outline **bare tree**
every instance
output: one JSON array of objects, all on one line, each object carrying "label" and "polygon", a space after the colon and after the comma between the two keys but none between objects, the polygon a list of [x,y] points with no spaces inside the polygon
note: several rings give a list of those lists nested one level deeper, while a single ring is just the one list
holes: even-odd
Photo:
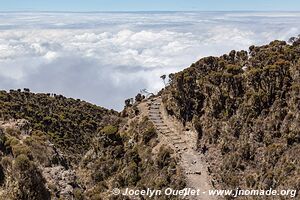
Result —
[{"label": "bare tree", "polygon": [[141,88],[140,93],[145,95],[147,98],[152,95],[154,95],[154,93],[150,92],[146,89],[142,89]]}]

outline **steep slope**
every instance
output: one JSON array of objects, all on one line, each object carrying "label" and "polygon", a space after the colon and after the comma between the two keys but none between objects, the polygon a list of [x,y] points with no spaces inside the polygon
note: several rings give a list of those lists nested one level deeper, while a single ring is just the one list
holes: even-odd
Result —
[{"label": "steep slope", "polygon": [[[173,156],[172,150],[164,147],[158,148],[157,134],[151,122],[144,116],[139,115],[134,109],[140,109],[135,107],[129,107],[124,110],[123,115],[131,117],[120,117],[119,113],[96,106],[79,100],[69,99],[60,95],[40,94],[31,93],[27,89],[23,91],[0,92],[0,155],[1,160],[0,167],[0,199],[24,200],[71,199],[103,200],[112,199],[129,199],[129,197],[113,195],[111,191],[115,188],[142,188],[146,187],[160,189],[167,187],[180,188],[184,187],[184,182],[180,170],[177,166],[177,158]],[[159,199],[166,199],[162,195]],[[156,152],[151,151],[156,148]]]},{"label": "steep slope", "polygon": [[[209,168],[216,180],[214,184],[219,188],[230,189],[242,188],[247,189],[257,188],[262,189],[300,189],[300,131],[300,40],[294,39],[293,46],[281,41],[275,41],[261,47],[251,46],[248,51],[233,51],[220,57],[208,57],[200,60],[181,72],[170,75],[170,85],[162,93],[163,101],[168,113],[183,122],[187,128],[196,130],[198,134],[197,144],[198,148],[206,157],[210,165]],[[251,197],[240,197],[241,199]]]}]

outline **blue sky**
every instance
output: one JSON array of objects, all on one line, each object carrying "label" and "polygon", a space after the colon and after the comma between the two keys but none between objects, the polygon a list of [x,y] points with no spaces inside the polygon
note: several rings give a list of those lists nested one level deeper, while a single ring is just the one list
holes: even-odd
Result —
[{"label": "blue sky", "polygon": [[50,0],[0,0],[0,10],[3,11],[191,11],[235,11],[240,10],[263,11],[300,11],[300,0],[226,0]]}]

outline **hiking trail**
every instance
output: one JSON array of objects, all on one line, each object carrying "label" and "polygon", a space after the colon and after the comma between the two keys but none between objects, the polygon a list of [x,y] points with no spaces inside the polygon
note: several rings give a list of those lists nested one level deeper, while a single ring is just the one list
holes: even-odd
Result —
[{"label": "hiking trail", "polygon": [[160,135],[161,139],[165,141],[166,144],[176,152],[176,154],[180,159],[180,165],[184,172],[186,179],[187,184],[186,188],[200,189],[202,195],[188,197],[189,199],[196,200],[216,200],[219,198],[212,196],[208,196],[208,191],[214,189],[211,183],[205,160],[202,154],[196,151],[197,134],[192,130],[185,129],[181,123],[177,120],[169,116],[164,108],[161,97],[155,97],[157,98],[152,98],[147,101],[148,111],[148,115],[149,119],[153,122]]}]

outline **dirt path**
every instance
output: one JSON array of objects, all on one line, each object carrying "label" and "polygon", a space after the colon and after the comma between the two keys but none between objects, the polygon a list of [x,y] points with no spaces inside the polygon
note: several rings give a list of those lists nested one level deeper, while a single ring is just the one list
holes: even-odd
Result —
[{"label": "dirt path", "polygon": [[196,151],[196,142],[197,140],[196,133],[190,130],[185,130],[182,124],[176,120],[168,116],[162,104],[162,101],[160,97],[157,98],[149,99],[147,103],[148,107],[148,114],[149,118],[154,124],[161,135],[162,139],[166,141],[169,146],[173,149],[181,159],[180,164],[185,171],[187,182],[187,188],[200,189],[202,195],[189,197],[189,199],[196,200],[215,200],[218,198],[208,195],[208,190],[213,189],[210,182],[210,178],[207,171],[207,167],[205,161],[203,157],[200,153]]}]

